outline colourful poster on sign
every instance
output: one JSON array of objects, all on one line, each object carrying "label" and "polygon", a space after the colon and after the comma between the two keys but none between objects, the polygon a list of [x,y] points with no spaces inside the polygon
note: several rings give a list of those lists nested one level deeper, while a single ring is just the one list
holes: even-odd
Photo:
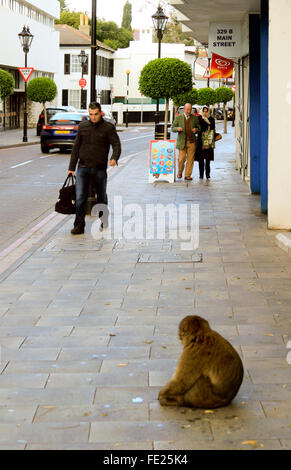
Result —
[{"label": "colourful poster on sign", "polygon": [[159,179],[166,180],[170,182],[174,182],[175,178],[175,140],[151,140],[150,143],[150,149],[149,172],[149,178],[150,182],[154,182],[154,181]]},{"label": "colourful poster on sign", "polygon": [[231,60],[214,53],[212,53],[211,67],[210,72],[210,78],[232,78],[233,74],[234,62]]}]

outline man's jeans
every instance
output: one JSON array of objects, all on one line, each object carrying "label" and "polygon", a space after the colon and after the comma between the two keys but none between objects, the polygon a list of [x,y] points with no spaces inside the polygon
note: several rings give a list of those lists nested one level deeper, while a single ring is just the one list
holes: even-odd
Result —
[{"label": "man's jeans", "polygon": [[[76,215],[74,223],[75,228],[77,226],[81,228],[85,228],[85,219],[87,203],[88,192],[91,175],[95,185],[95,189],[97,196],[97,204],[102,204],[107,206],[108,202],[106,191],[107,181],[107,172],[105,169],[101,169],[89,168],[79,165],[77,170],[76,177]],[[104,207],[99,210],[99,216],[102,216]],[[108,217],[108,210],[104,210],[104,216]]]}]

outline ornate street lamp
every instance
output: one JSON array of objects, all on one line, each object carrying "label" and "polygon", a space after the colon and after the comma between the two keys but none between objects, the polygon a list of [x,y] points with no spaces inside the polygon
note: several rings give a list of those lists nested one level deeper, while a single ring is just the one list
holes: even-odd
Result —
[{"label": "ornate street lamp", "polygon": [[81,66],[82,74],[82,78],[83,78],[85,66],[86,65],[88,60],[88,56],[83,49],[80,53],[78,56],[79,62]]},{"label": "ornate street lamp", "polygon": [[[158,58],[160,58],[161,54],[161,43],[165,29],[167,24],[168,18],[165,14],[160,4],[159,4],[156,12],[153,16],[152,14],[152,19],[157,36],[158,40]],[[159,99],[157,96],[157,100],[155,118],[156,124],[160,123],[159,122]]]},{"label": "ornate street lamp", "polygon": [[[27,55],[28,53],[34,36],[31,34],[28,26],[24,26],[22,31],[18,34],[21,45],[25,54],[25,67],[27,67]],[[27,83],[25,80],[25,91],[24,112],[24,117],[23,138],[23,142],[27,142],[28,141],[27,136],[27,115],[28,117],[27,108]]]}]

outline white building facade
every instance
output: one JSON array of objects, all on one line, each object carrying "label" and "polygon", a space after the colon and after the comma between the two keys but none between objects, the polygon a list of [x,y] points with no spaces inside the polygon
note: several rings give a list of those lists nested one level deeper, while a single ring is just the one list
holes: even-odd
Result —
[{"label": "white building facade", "polygon": [[[87,109],[90,101],[90,92],[91,62],[90,58],[91,40],[89,36],[89,26],[87,27],[81,23],[80,31],[68,25],[55,25],[55,29],[60,35],[60,45],[58,53],[58,72],[55,80],[59,91],[57,100],[57,104],[61,106],[73,106],[77,109]],[[113,80],[113,56],[114,50],[108,46],[98,41],[96,72],[96,96],[98,101],[102,104],[111,104],[111,91]],[[82,89],[79,82],[82,77],[82,69],[79,56],[83,50],[87,57],[87,61],[83,70],[83,77],[86,81],[86,85]]]},{"label": "white building facade", "polygon": [[[5,119],[5,128],[16,128],[21,126],[23,115],[24,87],[24,81],[18,71],[18,67],[24,67],[24,54],[19,40],[18,35],[22,30],[24,25],[29,27],[31,33],[34,37],[28,55],[27,67],[33,67],[34,71],[29,80],[36,77],[48,77],[54,79],[58,68],[59,35],[54,28],[54,23],[55,19],[59,18],[60,8],[59,0],[32,0],[28,1],[16,0],[0,0],[0,20],[1,42],[3,46],[0,50],[0,68],[11,73],[14,77],[15,81],[15,87],[14,94],[6,100],[6,116],[4,116],[3,109],[3,103],[0,103],[0,129],[3,125]],[[29,103],[29,118],[28,125],[33,127],[38,117],[41,105]]]}]

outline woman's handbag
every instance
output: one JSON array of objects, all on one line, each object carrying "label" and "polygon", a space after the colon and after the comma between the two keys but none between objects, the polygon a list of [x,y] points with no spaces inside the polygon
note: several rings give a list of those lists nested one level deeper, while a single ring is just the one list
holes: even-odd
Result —
[{"label": "woman's handbag", "polygon": [[214,140],[214,130],[209,130],[202,132],[202,149],[205,150],[212,149],[215,147]]},{"label": "woman's handbag", "polygon": [[66,214],[76,214],[75,199],[76,197],[75,192],[75,177],[71,174],[69,174],[66,179],[62,187],[59,192],[59,198],[55,205],[55,211],[59,213]]},{"label": "woman's handbag", "polygon": [[215,139],[214,137],[215,142],[216,142],[222,139],[222,135],[219,133],[215,133]]}]

